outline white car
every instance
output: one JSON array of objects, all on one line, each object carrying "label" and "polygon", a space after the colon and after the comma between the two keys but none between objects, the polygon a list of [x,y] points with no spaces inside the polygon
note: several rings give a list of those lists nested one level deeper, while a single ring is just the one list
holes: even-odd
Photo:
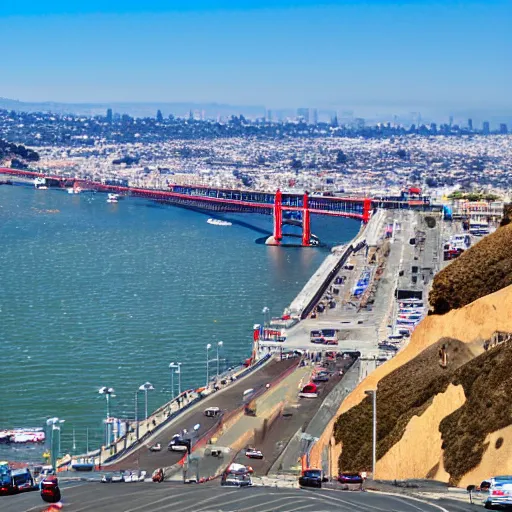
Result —
[{"label": "white car", "polygon": [[254,459],[263,459],[263,453],[259,450],[257,450],[253,448],[248,448],[245,453],[246,457]]}]

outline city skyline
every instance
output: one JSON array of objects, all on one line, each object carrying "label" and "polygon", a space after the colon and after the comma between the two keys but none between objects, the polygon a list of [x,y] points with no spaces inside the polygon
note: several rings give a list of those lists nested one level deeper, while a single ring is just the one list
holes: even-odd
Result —
[{"label": "city skyline", "polygon": [[511,41],[506,38],[507,21],[512,13],[511,3],[501,1],[435,2],[424,0],[400,2],[323,1],[321,7],[308,0],[269,2],[265,0],[237,2],[196,2],[191,6],[151,0],[142,6],[133,2],[110,2],[106,7],[94,2],[71,6],[55,0],[42,8],[34,2],[1,4],[0,16],[5,22],[4,40],[12,41],[4,57],[4,66],[13,71],[0,88],[0,96],[28,102],[116,103],[171,102],[222,103],[232,105],[262,105],[270,109],[316,108],[326,110],[353,108],[363,117],[380,112],[420,111],[429,117],[431,111],[481,110],[485,111],[510,110],[512,103],[506,89],[512,74],[506,62],[511,52]]}]

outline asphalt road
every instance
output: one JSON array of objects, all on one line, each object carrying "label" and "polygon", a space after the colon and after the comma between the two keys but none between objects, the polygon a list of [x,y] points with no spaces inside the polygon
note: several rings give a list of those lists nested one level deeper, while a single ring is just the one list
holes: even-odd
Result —
[{"label": "asphalt road", "polygon": [[[67,512],[148,512],[167,511],[194,512],[293,512],[297,511],[308,512],[437,512],[463,512],[475,510],[475,506],[447,500],[435,504],[412,499],[404,496],[391,496],[367,492],[347,492],[324,489],[318,490],[284,489],[263,487],[243,488],[221,487],[217,480],[206,484],[192,485],[140,483],[123,484],[75,483],[63,488],[63,510]],[[48,509],[37,492],[0,498],[2,512],[42,512]]]},{"label": "asphalt road", "polygon": [[[328,382],[318,384],[319,397],[315,399],[297,398],[297,406],[293,402],[283,410],[284,414],[279,417],[271,427],[262,441],[258,443],[253,443],[255,448],[263,452],[264,458],[260,460],[247,458],[244,450],[237,454],[234,462],[251,466],[254,470],[254,474],[258,476],[266,475],[286,447],[289,441],[301,427],[306,427],[311,421],[325,398],[340,381],[339,370],[345,370],[352,364],[352,360],[346,359],[339,359],[334,363],[329,363],[329,369],[333,374]],[[300,455],[297,451],[297,460]]]},{"label": "asphalt road", "polygon": [[[245,390],[252,388],[256,390],[260,389],[277,377],[291,366],[298,364],[298,358],[280,361],[272,361],[240,381],[234,383],[202,400],[199,405],[186,412],[161,430],[155,437],[118,462],[102,468],[106,470],[132,470],[137,469],[146,470],[149,474],[157,468],[171,466],[179,461],[183,457],[183,453],[167,451],[167,446],[173,435],[180,432],[184,429],[191,431],[194,425],[201,424],[198,433],[199,437],[203,436],[207,431],[217,423],[217,419],[205,417],[203,413],[206,408],[216,406],[226,413],[235,409],[243,403],[242,395]],[[149,447],[159,442],[162,447],[162,452],[149,452]]]}]

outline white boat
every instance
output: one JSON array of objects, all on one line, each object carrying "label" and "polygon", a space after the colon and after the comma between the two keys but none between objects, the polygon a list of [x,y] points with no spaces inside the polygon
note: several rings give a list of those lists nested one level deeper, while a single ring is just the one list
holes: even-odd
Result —
[{"label": "white boat", "polygon": [[220,226],[231,226],[232,224],[231,222],[218,219],[209,218],[207,221],[208,224]]},{"label": "white boat", "polygon": [[68,195],[69,194],[78,194],[82,191],[80,187],[75,185],[71,188],[67,188]]},{"label": "white boat", "polygon": [[46,179],[44,178],[35,178],[34,181],[34,187],[39,190],[47,190],[48,188],[47,184],[46,183]]},{"label": "white boat", "polygon": [[117,203],[119,200],[119,195],[114,193],[109,193],[107,198],[107,202],[110,203]]}]

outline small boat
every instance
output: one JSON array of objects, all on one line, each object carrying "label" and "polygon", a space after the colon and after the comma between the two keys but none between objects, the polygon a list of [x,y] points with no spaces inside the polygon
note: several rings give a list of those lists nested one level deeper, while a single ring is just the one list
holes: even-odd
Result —
[{"label": "small boat", "polygon": [[114,193],[109,193],[107,198],[107,202],[110,203],[117,203],[119,200],[119,195]]},{"label": "small boat", "polygon": [[217,219],[209,218],[207,221],[208,224],[219,226],[231,226],[232,224],[231,222],[220,220],[222,219]]}]

